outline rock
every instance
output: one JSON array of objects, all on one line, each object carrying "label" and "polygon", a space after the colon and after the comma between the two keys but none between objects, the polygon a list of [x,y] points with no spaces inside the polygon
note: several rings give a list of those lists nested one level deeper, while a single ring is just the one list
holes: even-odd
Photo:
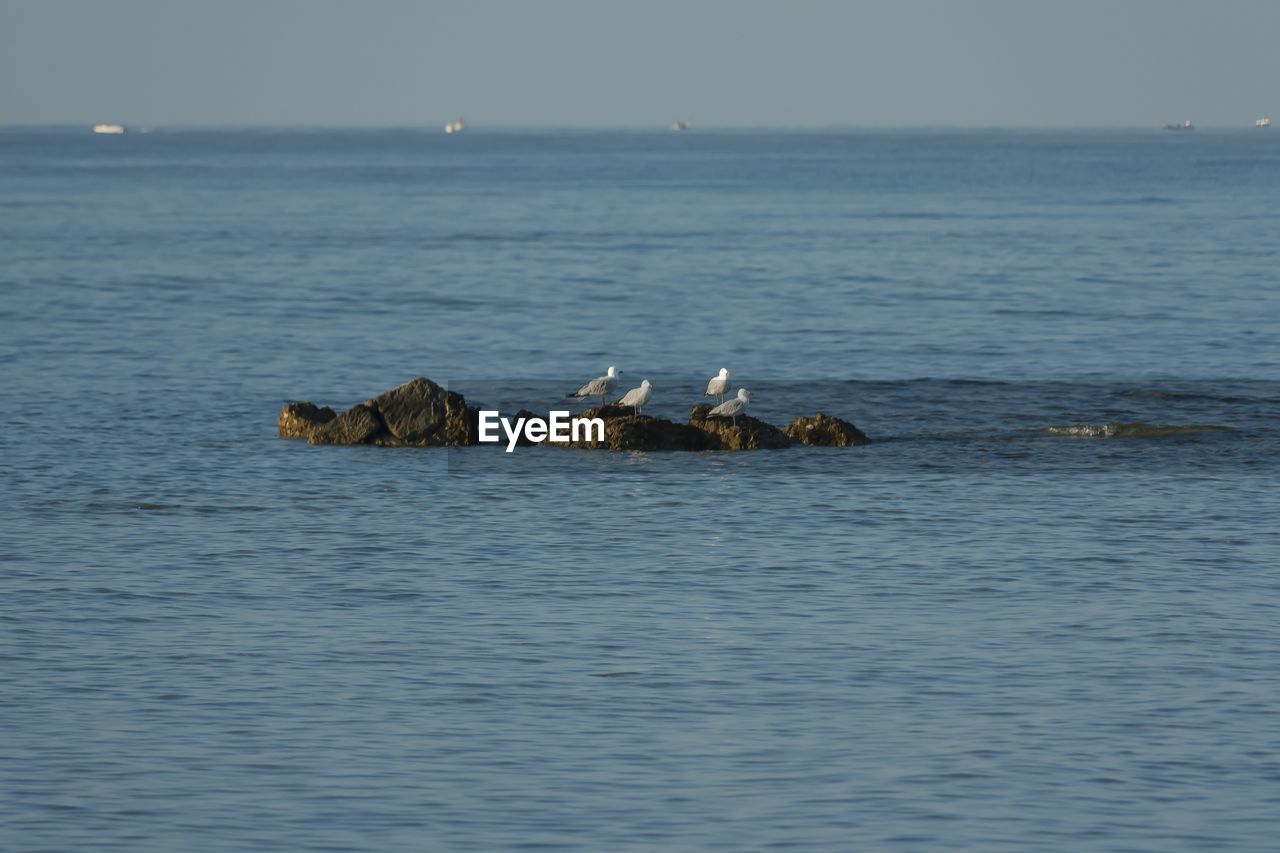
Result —
[{"label": "rock", "polygon": [[601,417],[605,422],[605,438],[603,442],[593,441],[577,441],[563,446],[606,449],[617,451],[697,451],[714,449],[715,445],[706,433],[688,424],[681,424],[665,419],[645,415],[635,416],[631,408],[607,405],[603,407],[590,408],[573,416],[583,418]]},{"label": "rock", "polygon": [[318,407],[313,403],[308,401],[288,402],[282,409],[278,418],[278,435],[283,438],[309,438],[314,429],[331,421],[337,416],[330,407]]},{"label": "rock", "polygon": [[606,404],[603,406],[589,408],[581,412],[572,414],[572,417],[588,418],[599,417],[603,418],[607,422],[612,419],[629,418],[634,417],[634,410],[630,407],[619,406],[612,404]]},{"label": "rock", "polygon": [[321,426],[314,428],[309,437],[309,444],[349,445],[366,443],[384,431],[384,425],[376,412],[367,404],[359,404]]},{"label": "rock", "polygon": [[[531,418],[541,418],[545,420],[545,415],[539,415],[526,409],[522,409],[517,411],[514,417],[508,419],[513,426],[522,419],[526,421]],[[537,443],[530,440],[525,436],[523,429],[521,429],[517,437],[516,442],[516,447],[526,447],[537,446]],[[499,444],[505,449],[508,439],[504,431],[499,428],[498,433],[500,437]]]},{"label": "rock", "polygon": [[290,438],[306,438],[313,444],[356,444],[371,443],[383,446],[451,446],[476,444],[478,440],[478,409],[467,406],[462,395],[447,390],[428,379],[420,377],[354,407],[338,417],[330,408],[319,408],[309,402],[290,403],[285,406],[278,419],[278,435]]},{"label": "rock", "polygon": [[376,443],[395,446],[450,446],[476,444],[478,434],[478,409],[468,408],[462,395],[445,389],[429,379],[418,377],[363,404],[377,413],[389,434],[380,438]]},{"label": "rock", "polygon": [[799,417],[785,428],[785,435],[795,442],[808,446],[843,447],[863,445],[870,443],[870,438],[852,423],[823,413],[819,413],[811,418]]},{"label": "rock", "polygon": [[[309,402],[291,402],[282,409],[278,421],[278,434],[287,438],[307,438],[310,443],[336,445],[367,444],[396,447],[466,446],[478,444],[478,407],[468,406],[462,396],[421,376],[354,407],[340,415]],[[809,418],[798,418],[785,431],[750,416],[738,416],[736,426],[731,419],[707,417],[711,406],[704,404],[692,409],[689,424],[646,415],[636,416],[631,408],[612,405],[590,408],[573,416],[581,418],[601,418],[605,423],[604,439],[571,442],[565,446],[625,451],[665,451],[748,450],[789,447],[791,440],[807,445],[848,446],[868,443],[869,439],[851,423],[822,414]],[[515,418],[545,417],[522,409]],[[533,444],[521,434],[519,447]]]},{"label": "rock", "polygon": [[732,418],[708,417],[711,406],[707,404],[700,404],[691,409],[690,424],[711,437],[713,449],[737,450],[778,449],[791,446],[786,434],[774,426],[750,416],[742,415],[737,416],[735,425]]}]

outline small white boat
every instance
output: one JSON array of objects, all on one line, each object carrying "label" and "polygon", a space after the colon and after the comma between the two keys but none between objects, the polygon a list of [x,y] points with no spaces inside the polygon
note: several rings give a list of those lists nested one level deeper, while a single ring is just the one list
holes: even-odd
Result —
[{"label": "small white boat", "polygon": [[689,130],[689,126],[688,122],[681,120],[675,120],[671,126],[671,130],[677,132]]},{"label": "small white boat", "polygon": [[466,123],[461,119],[456,121],[447,123],[444,129],[447,134],[452,134],[461,132],[466,129]]},{"label": "small white boat", "polygon": [[1271,119],[1268,117],[1263,117],[1255,120],[1255,127],[1260,128],[1269,128],[1271,125]]},{"label": "small white boat", "polygon": [[117,124],[100,123],[93,126],[93,132],[96,134],[120,135],[125,133],[125,126]]},{"label": "small white boat", "polygon": [[1163,130],[1180,131],[1189,131],[1194,130],[1194,126],[1191,120],[1188,119],[1180,123],[1170,123],[1163,125]]}]

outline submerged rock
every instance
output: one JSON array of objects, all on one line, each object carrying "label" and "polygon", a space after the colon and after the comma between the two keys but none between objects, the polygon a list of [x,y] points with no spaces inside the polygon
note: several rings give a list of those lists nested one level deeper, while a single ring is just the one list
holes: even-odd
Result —
[{"label": "submerged rock", "polygon": [[811,418],[799,417],[786,427],[784,432],[792,441],[809,446],[842,447],[864,445],[870,443],[868,436],[850,422],[823,413],[819,413]]},{"label": "submerged rock", "polygon": [[317,407],[314,403],[306,401],[288,403],[282,409],[278,418],[278,435],[283,438],[294,438],[303,439],[308,438],[315,429],[331,421],[336,417],[336,413],[329,407]]},{"label": "submerged rock", "polygon": [[1234,430],[1227,426],[1191,424],[1187,425],[1167,425],[1132,422],[1122,423],[1114,422],[1094,425],[1080,424],[1064,426],[1051,426],[1044,429],[1048,435],[1093,438],[1153,438],[1219,432],[1229,432]]},{"label": "submerged rock", "polygon": [[778,449],[790,446],[790,441],[785,433],[772,425],[747,415],[738,415],[735,424],[734,419],[707,416],[712,407],[708,404],[700,404],[691,409],[690,424],[707,435],[715,442],[713,449],[736,450]]}]

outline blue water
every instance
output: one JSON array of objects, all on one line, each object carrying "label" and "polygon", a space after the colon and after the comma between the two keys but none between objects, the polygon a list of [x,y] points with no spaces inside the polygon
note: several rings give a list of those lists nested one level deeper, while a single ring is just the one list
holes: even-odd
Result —
[{"label": "blue water", "polygon": [[[0,132],[0,662],[0,848],[15,850],[1107,850],[1271,850],[1280,831],[1280,488],[1279,136],[1263,131],[725,133],[316,131],[158,132],[105,139],[76,129]],[[571,388],[612,364],[655,382],[654,413],[683,418],[704,380],[724,365],[755,394],[754,413],[777,424],[819,410],[849,418],[879,441],[867,447],[724,454],[321,448],[275,438],[277,410],[293,398],[344,407],[421,374],[503,408],[530,403],[531,388]],[[1149,440],[1048,436],[1046,426],[1135,421],[1220,428]]]}]

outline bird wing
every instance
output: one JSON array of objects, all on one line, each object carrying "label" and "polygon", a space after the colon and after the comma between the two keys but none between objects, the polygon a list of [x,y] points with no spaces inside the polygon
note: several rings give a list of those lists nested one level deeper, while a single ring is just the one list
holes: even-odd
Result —
[{"label": "bird wing", "polygon": [[741,411],[742,402],[739,398],[734,398],[723,403],[711,409],[708,415],[730,416],[735,415]]},{"label": "bird wing", "polygon": [[630,390],[614,404],[624,406],[635,406],[643,404],[643,389],[639,388],[635,388]]},{"label": "bird wing", "polygon": [[607,393],[612,390],[613,384],[609,377],[603,376],[592,380],[570,395],[578,397],[599,396]]},{"label": "bird wing", "polygon": [[716,396],[724,393],[727,386],[728,380],[722,379],[715,377],[709,381],[704,396]]}]

